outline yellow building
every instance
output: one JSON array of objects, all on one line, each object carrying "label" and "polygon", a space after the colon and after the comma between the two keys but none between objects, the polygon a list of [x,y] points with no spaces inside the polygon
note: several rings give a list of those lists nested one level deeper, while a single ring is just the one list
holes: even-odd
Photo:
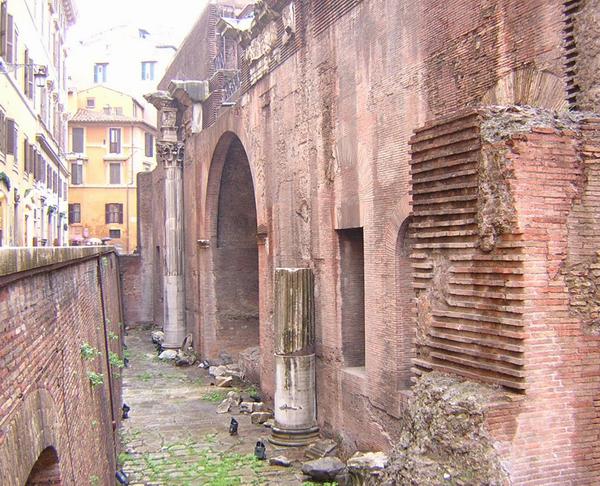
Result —
[{"label": "yellow building", "polygon": [[0,0],[0,246],[61,245],[67,243],[67,190],[68,168],[65,157],[66,126],[65,39],[67,28],[74,23],[76,16],[71,0]]},{"label": "yellow building", "polygon": [[67,157],[69,161],[71,174],[69,189],[69,232],[72,244],[88,244],[101,240],[115,246],[124,253],[133,253],[137,246],[137,173],[155,168],[155,128],[150,122],[142,104],[129,95],[104,86],[96,86],[85,90],[69,93],[69,143],[70,151]]}]

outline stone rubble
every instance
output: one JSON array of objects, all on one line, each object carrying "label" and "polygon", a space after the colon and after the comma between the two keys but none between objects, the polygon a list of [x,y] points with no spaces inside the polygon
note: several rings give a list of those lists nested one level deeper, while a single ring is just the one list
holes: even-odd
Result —
[{"label": "stone rubble", "polygon": [[293,464],[292,463],[288,458],[282,455],[279,456],[273,457],[269,459],[269,464],[271,465],[285,467],[289,467]]},{"label": "stone rubble", "polygon": [[338,475],[346,469],[346,464],[336,457],[325,457],[308,461],[303,464],[301,469],[303,473],[309,476],[316,481],[334,481]]}]

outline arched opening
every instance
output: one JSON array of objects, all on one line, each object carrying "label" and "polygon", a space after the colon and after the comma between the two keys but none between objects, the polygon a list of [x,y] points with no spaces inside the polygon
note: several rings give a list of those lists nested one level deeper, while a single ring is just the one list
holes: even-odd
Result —
[{"label": "arched opening", "polygon": [[252,176],[246,152],[237,136],[228,133],[229,142],[221,162],[213,161],[213,181],[215,193],[211,204],[212,234],[212,259],[214,282],[215,310],[215,328],[216,348],[220,351],[225,351],[234,356],[244,349],[259,345],[259,292],[257,226],[257,216]]},{"label": "arched opening", "polygon": [[48,486],[61,485],[62,483],[59,464],[59,459],[56,450],[52,447],[48,447],[42,451],[42,452],[35,463],[26,482],[26,486],[38,486],[43,485]]},{"label": "arched opening", "polygon": [[414,328],[414,293],[412,285],[412,269],[410,259],[410,242],[409,231],[410,219],[406,218],[400,228],[396,244],[396,268],[395,274],[397,322],[398,328],[398,389],[406,389],[410,386],[411,368],[411,362],[414,355],[413,342]]}]

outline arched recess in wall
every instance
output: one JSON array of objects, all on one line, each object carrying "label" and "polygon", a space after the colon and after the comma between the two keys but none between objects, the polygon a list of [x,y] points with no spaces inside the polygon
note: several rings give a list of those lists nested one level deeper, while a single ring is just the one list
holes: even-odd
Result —
[{"label": "arched recess in wall", "polygon": [[26,482],[26,486],[50,486],[62,485],[63,483],[61,476],[58,454],[55,448],[53,446],[45,448],[39,456],[32,469]]},{"label": "arched recess in wall", "polygon": [[498,80],[495,86],[488,90],[480,101],[484,105],[527,105],[559,111],[568,109],[565,84],[560,77],[546,70],[538,70],[533,65],[513,70]]},{"label": "arched recess in wall", "polygon": [[215,316],[204,322],[214,325],[213,334],[216,340],[216,348],[220,351],[225,351],[234,356],[246,348],[259,345],[259,290],[257,228],[257,216],[254,184],[247,154],[239,138],[231,132],[227,132],[221,138],[214,153],[209,176],[207,198],[207,214],[210,230],[213,296],[215,301],[212,307]]},{"label": "arched recess in wall", "polygon": [[397,335],[399,340],[397,349],[398,367],[398,389],[407,389],[410,385],[412,359],[414,355],[414,293],[412,285],[412,270],[410,256],[411,251],[409,229],[411,217],[407,217],[400,226],[396,242],[395,257],[396,312],[398,329]]},{"label": "arched recess in wall", "polygon": [[[42,387],[31,391],[24,398],[10,415],[3,426],[4,437],[0,444],[0,485],[5,486],[21,486],[25,484],[63,484],[67,481],[60,482],[61,478],[66,476],[64,464],[60,468],[52,465],[58,462],[61,450],[59,440],[68,438],[59,436],[58,431],[60,424],[57,408],[50,392]],[[37,472],[45,469],[49,473],[48,477],[55,478],[55,483],[41,482],[28,482],[29,478],[38,479]],[[44,465],[51,468],[43,468]]]}]

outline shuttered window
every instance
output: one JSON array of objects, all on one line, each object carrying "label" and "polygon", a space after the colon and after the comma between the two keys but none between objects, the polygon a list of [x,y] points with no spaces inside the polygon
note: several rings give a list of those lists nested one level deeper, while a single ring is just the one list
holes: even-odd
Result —
[{"label": "shuttered window", "polygon": [[110,203],[105,205],[105,220],[106,224],[123,224],[123,205],[119,203]]},{"label": "shuttered window", "polygon": [[69,213],[68,216],[69,224],[74,224],[81,223],[81,207],[79,203],[73,203],[68,205],[68,209]]},{"label": "shuttered window", "polygon": [[154,138],[152,134],[150,133],[146,133],[145,136],[145,156],[148,157],[153,157],[153,152]]},{"label": "shuttered window", "polygon": [[77,153],[84,154],[84,129],[75,127],[72,130],[72,152]]},{"label": "shuttered window", "polygon": [[12,15],[8,14],[6,24],[6,44],[5,42],[6,48],[5,57],[8,64],[12,64],[14,62],[13,58],[14,40],[14,28],[13,19]]},{"label": "shuttered window", "polygon": [[7,44],[7,2],[3,0],[0,4],[0,57],[6,58],[7,47],[6,42]]},{"label": "shuttered window", "polygon": [[121,128],[109,128],[109,153],[121,153]]},{"label": "shuttered window", "polygon": [[121,164],[119,163],[110,163],[109,168],[109,183],[112,184],[120,184],[121,182]]},{"label": "shuttered window", "polygon": [[72,163],[71,166],[71,183],[74,185],[81,185],[82,183],[82,165],[79,163]]},{"label": "shuttered window", "polygon": [[15,136],[15,132],[16,128],[14,120],[10,119],[6,119],[5,139],[6,141],[6,154],[14,155],[16,151],[15,141],[17,137]]}]

